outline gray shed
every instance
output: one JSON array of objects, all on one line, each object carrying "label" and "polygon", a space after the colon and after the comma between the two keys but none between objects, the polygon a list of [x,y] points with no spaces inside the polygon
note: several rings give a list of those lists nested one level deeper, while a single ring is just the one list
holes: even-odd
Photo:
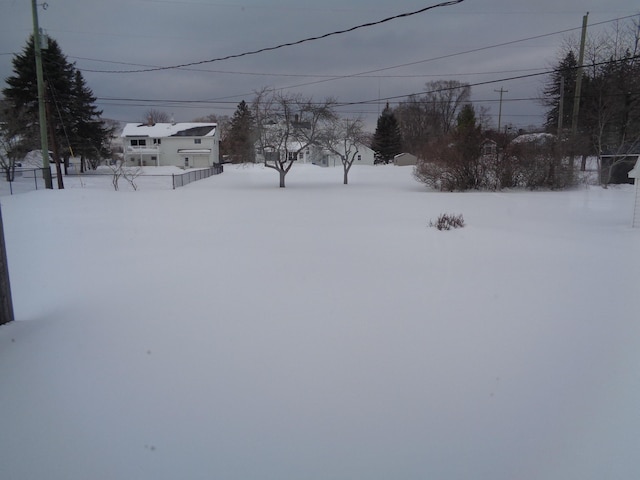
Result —
[{"label": "gray shed", "polygon": [[638,159],[634,167],[628,174],[629,178],[634,179],[635,187],[633,211],[632,220],[632,227],[640,227],[640,159]]},{"label": "gray shed", "polygon": [[400,153],[394,157],[393,161],[394,165],[399,166],[409,166],[417,164],[417,158],[415,155],[408,153]]}]

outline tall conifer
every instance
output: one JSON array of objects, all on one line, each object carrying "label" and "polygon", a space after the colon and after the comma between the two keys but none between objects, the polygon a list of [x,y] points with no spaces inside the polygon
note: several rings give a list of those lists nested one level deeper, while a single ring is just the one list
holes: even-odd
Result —
[{"label": "tall conifer", "polygon": [[376,163],[389,163],[397,154],[402,153],[401,144],[401,134],[398,122],[388,103],[378,119],[376,128],[371,147],[375,154],[375,159]]}]

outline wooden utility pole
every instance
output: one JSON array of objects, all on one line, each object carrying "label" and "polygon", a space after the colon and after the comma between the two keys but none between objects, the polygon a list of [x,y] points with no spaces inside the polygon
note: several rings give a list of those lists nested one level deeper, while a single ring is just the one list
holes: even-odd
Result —
[{"label": "wooden utility pole", "polygon": [[38,98],[40,131],[41,143],[41,151],[43,166],[43,174],[46,188],[53,189],[49,162],[49,155],[47,133],[46,113],[45,108],[45,97],[44,78],[42,64],[41,39],[37,11],[37,5],[36,0],[32,0],[33,35],[36,69]]},{"label": "wooden utility pole", "polygon": [[577,73],[572,116],[571,135],[570,175],[573,175],[574,164],[576,151],[578,124],[581,90],[583,71],[584,52],[585,48],[588,17],[588,11],[583,17],[580,48],[579,53]]},{"label": "wooden utility pole", "polygon": [[[51,141],[54,160],[56,167],[58,189],[64,189],[60,159],[58,147],[58,143],[55,134],[55,129],[51,117],[50,104],[47,100],[45,103],[46,111],[47,124],[49,128],[50,139]],[[46,89],[48,92],[48,83],[45,82]]]},{"label": "wooden utility pole", "polygon": [[558,140],[561,140],[562,136],[563,125],[564,109],[565,82],[564,76],[560,76],[560,92],[559,96],[558,117],[558,121],[557,132]]},{"label": "wooden utility pole", "polygon": [[0,325],[14,321],[14,316],[11,293],[5,240],[2,221],[1,208],[0,211]]},{"label": "wooden utility pole", "polygon": [[588,17],[588,11],[583,17],[581,39],[577,69],[576,84],[574,98],[572,117],[572,136],[575,137],[577,133],[577,127],[579,112],[581,92],[582,79],[584,55]]},{"label": "wooden utility pole", "polygon": [[494,90],[494,92],[500,93],[499,108],[498,128],[498,132],[502,131],[501,130],[501,125],[502,107],[503,95],[504,93],[508,93],[508,90],[504,90],[502,86],[499,90]]}]

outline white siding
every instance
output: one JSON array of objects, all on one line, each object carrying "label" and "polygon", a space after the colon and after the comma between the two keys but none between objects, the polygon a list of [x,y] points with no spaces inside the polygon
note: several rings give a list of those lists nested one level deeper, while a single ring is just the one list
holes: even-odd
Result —
[{"label": "white siding", "polygon": [[[122,134],[125,142],[125,159],[130,165],[169,166],[204,168],[219,163],[219,133],[215,124],[193,123],[183,123],[181,124],[156,124],[151,126],[136,124],[127,124]],[[203,136],[180,136],[180,132],[199,127],[208,128],[209,133]],[[146,146],[140,146],[139,141],[144,141]],[[132,139],[136,145],[131,145]]]},{"label": "white siding", "polygon": [[635,190],[634,205],[633,212],[632,227],[640,228],[640,178],[635,178]]}]

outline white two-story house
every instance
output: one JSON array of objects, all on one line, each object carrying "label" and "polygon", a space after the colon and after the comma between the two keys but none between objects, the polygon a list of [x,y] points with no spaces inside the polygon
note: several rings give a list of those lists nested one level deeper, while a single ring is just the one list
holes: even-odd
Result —
[{"label": "white two-story house", "polygon": [[187,168],[207,168],[219,163],[219,133],[216,123],[130,123],[125,125],[122,135],[124,142],[124,160],[126,165],[137,166],[175,166]]}]

